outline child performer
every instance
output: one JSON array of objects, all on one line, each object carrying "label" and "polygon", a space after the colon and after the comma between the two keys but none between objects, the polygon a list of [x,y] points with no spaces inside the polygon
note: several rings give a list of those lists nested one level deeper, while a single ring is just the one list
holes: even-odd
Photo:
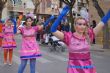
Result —
[{"label": "child performer", "polygon": [[2,35],[3,33],[2,47],[4,50],[4,64],[7,64],[8,60],[7,59],[9,53],[9,65],[12,65],[12,59],[13,53],[13,49],[16,48],[16,43],[14,37],[14,33],[13,26],[14,28],[13,23],[11,20],[12,19],[9,19],[5,22],[7,23],[3,26]]},{"label": "child performer", "polygon": [[[18,70],[18,73],[23,73],[25,68],[27,64],[27,61],[30,60],[30,73],[35,73],[36,59],[37,58],[41,56],[40,48],[37,42],[36,41],[36,33],[40,30],[45,26],[47,25],[48,25],[47,21],[44,25],[43,27],[43,25],[41,25],[31,26],[33,22],[34,18],[34,15],[32,14],[27,14],[26,19],[26,23],[24,27],[20,27],[18,31],[16,32],[19,33],[22,35],[22,45],[20,51],[20,55],[21,63]],[[48,22],[51,20],[49,18],[49,21]]]}]

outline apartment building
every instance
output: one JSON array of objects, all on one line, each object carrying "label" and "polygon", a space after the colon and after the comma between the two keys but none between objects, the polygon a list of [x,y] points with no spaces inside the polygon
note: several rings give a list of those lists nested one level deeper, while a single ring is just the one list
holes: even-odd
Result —
[{"label": "apartment building", "polygon": [[20,14],[25,15],[26,13],[33,12],[35,7],[34,6],[32,1],[30,0],[26,1],[28,0],[7,0],[7,2],[5,8],[3,10],[2,19],[6,19],[7,17],[12,16],[16,17],[20,15]]}]

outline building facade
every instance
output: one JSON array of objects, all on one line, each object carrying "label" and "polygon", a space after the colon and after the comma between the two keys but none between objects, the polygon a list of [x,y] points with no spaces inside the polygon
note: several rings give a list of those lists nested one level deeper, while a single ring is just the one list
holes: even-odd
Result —
[{"label": "building facade", "polygon": [[[90,3],[89,8],[90,19],[91,21],[89,22],[92,22],[92,20],[95,20],[97,24],[98,24],[98,23],[101,19],[98,14],[97,11],[93,5],[93,2],[90,0],[89,1],[89,5]],[[100,6],[104,12],[105,14],[110,8],[110,0],[98,0],[98,2]],[[97,36],[96,39],[96,43],[99,44],[103,44],[103,30],[101,31],[100,32]],[[108,33],[110,36],[110,21],[108,22],[109,26],[109,33]]]},{"label": "building facade", "polygon": [[39,10],[38,9],[38,14],[42,14],[47,15],[45,14],[50,15],[54,12],[55,15],[58,15],[58,10],[57,10],[59,6],[59,0],[41,0],[40,4],[38,8]]},{"label": "building facade", "polygon": [[14,16],[15,17],[21,14],[24,15],[27,13],[31,13],[30,12],[32,13],[33,12],[35,7],[34,6],[32,1],[30,0],[26,1],[28,0],[7,0],[6,7],[4,8],[2,14],[3,12],[2,17],[2,19],[5,19],[10,16]]}]

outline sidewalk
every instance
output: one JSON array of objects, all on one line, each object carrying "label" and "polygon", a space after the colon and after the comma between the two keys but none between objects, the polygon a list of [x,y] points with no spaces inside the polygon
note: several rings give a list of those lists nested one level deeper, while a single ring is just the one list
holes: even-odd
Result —
[{"label": "sidewalk", "polygon": [[110,56],[110,49],[109,48],[107,49],[103,49],[103,45],[96,44],[92,44],[94,45],[91,45],[91,49],[89,50],[97,52],[102,52]]},{"label": "sidewalk", "polygon": [[[96,53],[100,53],[107,56],[110,56],[110,49],[109,48],[107,49],[103,49],[103,45],[96,44],[92,44],[90,50],[90,51],[94,53],[95,52]],[[46,48],[47,46],[47,48],[51,46],[44,44],[42,44],[38,41],[36,41],[40,44],[39,45]],[[67,53],[67,49],[65,50]],[[67,48],[66,46],[64,47]]]}]

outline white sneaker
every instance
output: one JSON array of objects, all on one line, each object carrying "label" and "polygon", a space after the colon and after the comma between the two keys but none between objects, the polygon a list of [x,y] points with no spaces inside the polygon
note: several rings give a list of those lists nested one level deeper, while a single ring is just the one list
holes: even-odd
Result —
[{"label": "white sneaker", "polygon": [[5,65],[8,63],[4,62],[4,66]]},{"label": "white sneaker", "polygon": [[7,64],[10,66],[13,64],[11,63]]}]

